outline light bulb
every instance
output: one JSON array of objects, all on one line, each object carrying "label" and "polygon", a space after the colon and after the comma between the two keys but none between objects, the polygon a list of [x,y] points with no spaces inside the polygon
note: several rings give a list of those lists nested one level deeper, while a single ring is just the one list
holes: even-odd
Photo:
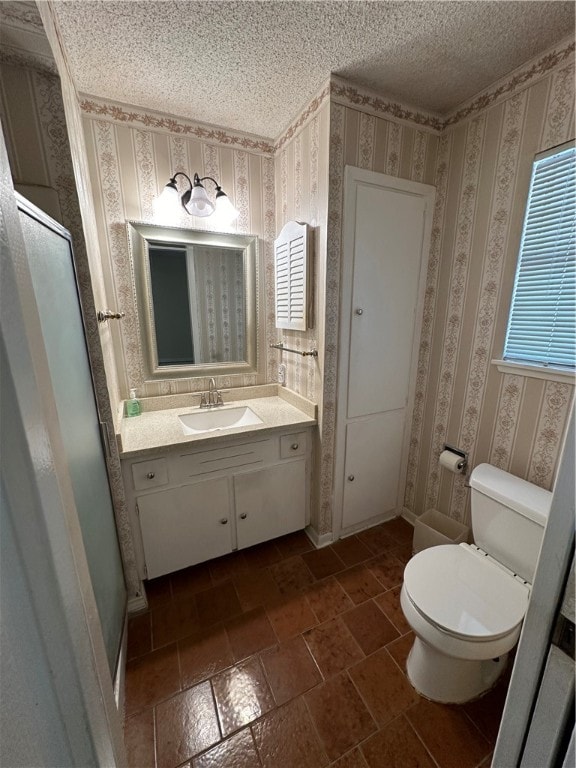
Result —
[{"label": "light bulb", "polygon": [[156,219],[166,222],[175,220],[179,217],[178,213],[180,203],[179,194],[174,181],[170,181],[164,188],[162,192],[153,202],[153,212]]},{"label": "light bulb", "polygon": [[216,214],[219,220],[225,223],[230,223],[236,219],[239,215],[239,211],[234,206],[227,195],[219,189],[216,196]]},{"label": "light bulb", "polygon": [[185,205],[188,212],[193,215],[200,217],[206,217],[214,213],[215,205],[209,198],[204,187],[200,184],[195,184],[193,187],[191,196],[189,200]]}]

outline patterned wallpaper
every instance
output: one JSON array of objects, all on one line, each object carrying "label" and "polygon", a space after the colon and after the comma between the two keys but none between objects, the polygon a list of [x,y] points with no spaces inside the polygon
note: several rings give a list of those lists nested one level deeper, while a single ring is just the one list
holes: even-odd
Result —
[{"label": "patterned wallpaper", "polygon": [[[287,346],[303,351],[319,347],[319,342],[324,336],[325,268],[325,246],[327,230],[329,103],[326,98],[321,107],[314,115],[289,141],[283,142],[275,157],[276,195],[276,218],[278,232],[290,220],[308,223],[313,229],[313,307],[311,328],[304,332],[274,328],[273,319],[271,332],[277,340],[283,340]],[[319,403],[322,393],[321,383],[324,370],[323,351],[320,347],[318,358],[304,357],[278,351],[276,355],[278,363],[283,363],[287,370],[286,386]]]},{"label": "patterned wallpaper", "polygon": [[470,466],[486,461],[546,488],[551,488],[575,387],[570,384],[500,373],[490,360],[501,357],[532,164],[534,154],[574,137],[573,62],[563,59],[554,71],[473,117],[445,130],[440,139],[435,182],[437,189],[433,242],[428,280],[405,500],[405,508],[418,515],[432,506],[458,520],[469,521],[469,491],[463,477],[440,471],[437,458],[445,441],[470,453]]},{"label": "patterned wallpaper", "polygon": [[[114,308],[125,312],[126,316],[114,330],[115,360],[122,397],[127,397],[128,389],[135,387],[141,397],[183,393],[206,389],[204,377],[144,382],[142,354],[139,342],[134,277],[126,230],[126,220],[153,221],[152,202],[175,171],[216,177],[241,213],[232,228],[239,233],[257,235],[264,250],[263,259],[267,269],[272,260],[272,248],[275,235],[274,190],[274,162],[267,151],[241,149],[227,139],[221,144],[198,138],[194,132],[183,134],[171,120],[151,122],[152,128],[142,127],[140,119],[126,119],[123,109],[120,116],[112,109],[102,112],[92,105],[88,110],[85,101],[83,123],[90,170],[90,177],[109,301]],[[217,377],[218,387],[245,386],[274,381],[276,375],[272,353],[267,348],[263,351],[262,373]],[[274,306],[270,276],[267,271],[265,282],[265,299],[260,311],[269,326]],[[182,212],[178,226],[197,229],[210,229],[210,220],[197,219]]]},{"label": "patterned wallpaper", "polygon": [[[318,358],[301,356],[281,351],[275,352],[275,364],[283,363],[286,367],[286,386],[318,404],[319,431],[314,447],[312,482],[311,524],[320,535],[327,532],[319,517],[322,459],[325,449],[324,431],[326,420],[326,410],[323,403],[323,381],[326,375],[326,347],[323,341],[326,337],[326,248],[328,225],[327,205],[328,193],[330,107],[326,85],[279,142],[275,160],[276,192],[276,219],[278,232],[289,219],[308,223],[313,229],[313,311],[312,326],[305,332],[275,329],[273,314],[269,320],[268,334],[275,340],[283,340],[287,346],[302,351],[318,348]],[[273,280],[273,264],[269,279]]]}]

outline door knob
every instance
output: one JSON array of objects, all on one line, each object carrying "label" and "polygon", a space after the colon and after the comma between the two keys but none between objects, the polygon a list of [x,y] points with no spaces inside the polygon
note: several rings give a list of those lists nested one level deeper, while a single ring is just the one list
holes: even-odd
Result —
[{"label": "door knob", "polygon": [[147,478],[151,480],[152,479],[154,479],[155,475],[155,473],[153,472],[148,472],[147,474]]},{"label": "door knob", "polygon": [[224,518],[220,520],[220,522],[222,525],[226,525],[228,523],[228,519],[226,518]]},{"label": "door knob", "polygon": [[360,316],[361,315],[363,314],[363,309],[361,308],[356,308],[355,313],[355,314]]},{"label": "door knob", "polygon": [[247,518],[247,513],[242,513],[239,518],[243,520]]},{"label": "door knob", "polygon": [[297,450],[299,448],[299,444],[296,442],[291,445],[291,449],[293,450]]},{"label": "door knob", "polygon": [[348,480],[351,482],[354,481],[355,477],[352,473],[351,475],[348,476]]}]

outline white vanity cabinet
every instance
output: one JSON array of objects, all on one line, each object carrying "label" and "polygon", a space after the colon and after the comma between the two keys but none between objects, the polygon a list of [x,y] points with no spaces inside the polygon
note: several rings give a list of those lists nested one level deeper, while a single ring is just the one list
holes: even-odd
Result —
[{"label": "white vanity cabinet", "polygon": [[149,578],[186,567],[193,563],[223,555],[232,550],[232,527],[230,517],[230,499],[227,479],[221,477],[139,496],[136,502],[147,574]]},{"label": "white vanity cabinet", "polygon": [[161,456],[123,459],[123,472],[133,531],[139,571],[142,578],[152,578],[304,528],[309,523],[309,485],[311,442],[311,430],[306,428],[299,431],[249,437],[244,435],[212,443],[208,440],[184,444],[165,450]]}]

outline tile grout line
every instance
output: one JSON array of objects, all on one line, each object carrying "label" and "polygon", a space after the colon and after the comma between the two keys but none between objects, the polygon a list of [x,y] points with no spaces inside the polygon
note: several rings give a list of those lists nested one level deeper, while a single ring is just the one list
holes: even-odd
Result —
[{"label": "tile grout line", "polygon": [[[462,706],[462,711],[463,713],[471,723],[478,733],[479,733],[483,740],[485,740],[492,749],[491,740],[486,736],[478,725],[469,713]],[[491,691],[489,691],[482,695],[486,695]],[[493,687],[496,687],[497,682]]]},{"label": "tile grout line", "polygon": [[253,742],[255,748],[259,766],[262,767],[263,765],[262,759],[256,738],[256,736],[253,730],[253,726],[257,721],[252,722],[248,726],[249,731],[250,731]]},{"label": "tile grout line", "polygon": [[[408,717],[406,715],[405,719],[409,726],[420,742],[423,746],[426,752],[430,757],[432,761],[437,768],[443,768],[440,764],[436,759],[427,745],[423,738],[418,732]],[[407,712],[417,706],[419,702],[415,702],[412,706],[408,708]]]},{"label": "tile grout line", "polygon": [[153,727],[153,737],[154,759],[154,764],[155,768],[158,766],[158,761],[159,757],[158,750],[159,749],[157,731],[157,721],[156,708],[155,705],[152,709]]},{"label": "tile grout line", "polygon": [[327,766],[329,766],[336,761],[331,761],[330,756],[329,756],[323,740],[319,732],[314,718],[310,710],[307,699],[306,694],[302,694],[301,698],[309,719],[311,723],[314,733],[322,749],[328,760]]},{"label": "tile grout line", "polygon": [[[376,733],[380,731],[381,727],[374,713],[366,700],[359,689],[351,675],[349,673],[349,669],[345,670],[345,671],[350,681],[356,692],[372,718],[374,723],[376,726],[376,731],[370,734],[364,741],[365,741]],[[359,665],[362,662],[358,662]]]},{"label": "tile grout line", "polygon": [[[408,677],[406,670],[402,668],[398,662],[389,650],[387,646],[384,646],[389,656],[400,671],[406,678],[408,682],[415,691],[416,689],[412,685]],[[409,632],[403,635],[399,638],[397,638],[386,645],[396,642],[411,633]],[[415,692],[418,693],[418,691]],[[417,694],[420,695],[422,694]]]}]

